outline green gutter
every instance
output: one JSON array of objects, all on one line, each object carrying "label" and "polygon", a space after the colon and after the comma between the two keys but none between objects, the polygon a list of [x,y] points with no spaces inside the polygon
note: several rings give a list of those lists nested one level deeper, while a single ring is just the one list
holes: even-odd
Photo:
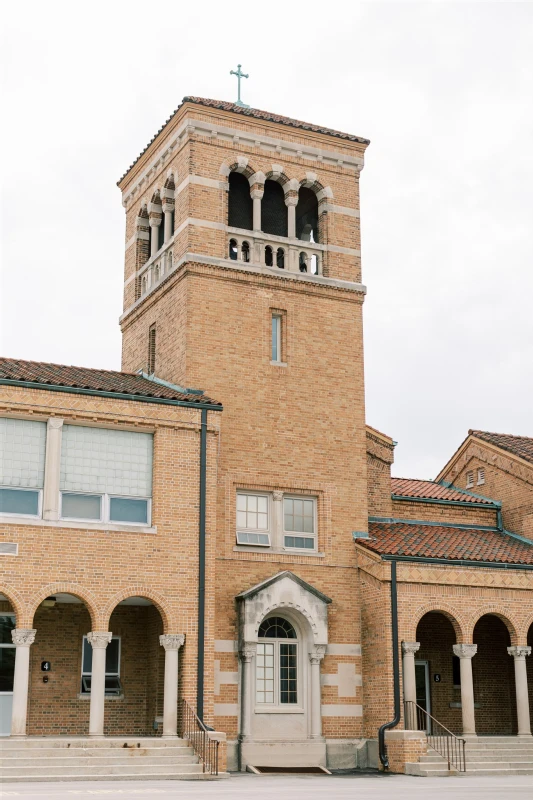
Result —
[{"label": "green gutter", "polygon": [[124,400],[177,406],[214,411],[223,411],[222,405],[169,399],[116,392],[111,392],[73,387],[46,384],[28,381],[23,381],[0,378],[0,385],[12,386],[16,386],[24,388],[36,389],[102,397]]},{"label": "green gutter", "polygon": [[[491,531],[496,532],[501,530],[496,526],[490,526],[478,524],[471,524],[437,521],[415,520],[407,518],[377,517],[369,517],[368,520],[370,523],[393,524],[402,524],[417,525],[429,527],[440,527],[467,530],[472,530]],[[356,538],[362,538],[360,536]]]},{"label": "green gutter", "polygon": [[392,500],[406,501],[430,504],[447,505],[474,508],[485,508],[495,510],[501,507],[501,503],[498,501],[493,501],[482,503],[475,503],[467,501],[450,500],[434,498],[426,498],[406,496],[403,495],[391,494]]}]

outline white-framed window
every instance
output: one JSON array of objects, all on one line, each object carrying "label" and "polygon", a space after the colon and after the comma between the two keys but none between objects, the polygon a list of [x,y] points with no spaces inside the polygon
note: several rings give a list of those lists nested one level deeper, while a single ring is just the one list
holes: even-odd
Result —
[{"label": "white-framed window", "polygon": [[[120,636],[113,636],[106,649],[105,678],[105,694],[109,696],[116,696],[122,694],[122,687],[120,677],[121,641]],[[87,636],[83,636],[82,649],[81,694],[90,694],[91,690],[92,672],[92,661],[93,653],[92,646],[88,640]]]},{"label": "white-framed window", "polygon": [[284,547],[316,550],[316,503],[314,498],[283,496],[283,519]]},{"label": "white-framed window", "polygon": [[153,438],[152,434],[70,425],[63,425],[60,478],[61,502],[61,519],[77,521],[120,523],[132,525],[150,525],[151,521]]},{"label": "white-framed window", "polygon": [[469,470],[466,474],[466,488],[472,488],[474,485],[474,472]]},{"label": "white-framed window", "polygon": [[42,492],[44,485],[45,451],[46,445],[46,422],[8,418],[0,418],[0,514],[28,517],[40,517],[42,513]]},{"label": "white-framed window", "polygon": [[237,544],[270,546],[271,542],[270,535],[270,499],[267,493],[259,493],[237,492]]},{"label": "white-framed window", "polygon": [[298,645],[296,631],[290,622],[282,617],[268,617],[261,623],[258,633],[258,639],[256,659],[256,704],[260,706],[297,706],[299,701],[298,674]]},{"label": "white-framed window", "polygon": [[485,482],[485,469],[480,467],[477,471],[477,485],[483,485]]},{"label": "white-framed window", "polygon": [[282,353],[282,315],[273,313],[271,323],[271,362],[283,362]]}]

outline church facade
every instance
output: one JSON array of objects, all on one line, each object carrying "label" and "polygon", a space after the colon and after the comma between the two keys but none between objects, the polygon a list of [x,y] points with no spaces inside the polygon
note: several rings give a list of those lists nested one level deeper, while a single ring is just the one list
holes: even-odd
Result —
[{"label": "church facade", "polygon": [[[532,449],[525,438],[493,459],[495,445],[475,431],[434,482],[391,479],[394,441],[365,423],[359,183],[367,139],[228,103],[188,96],[119,181],[126,217],[122,368],[120,373],[7,360],[0,361],[0,429],[5,456],[0,477],[0,580],[3,660],[2,733],[13,738],[82,735],[174,738],[179,734],[178,702],[186,702],[211,729],[229,770],[275,766],[346,768],[377,765],[416,772],[427,753],[428,715],[458,735],[531,736],[533,604]],[[414,722],[408,710],[416,707],[424,717]]]}]

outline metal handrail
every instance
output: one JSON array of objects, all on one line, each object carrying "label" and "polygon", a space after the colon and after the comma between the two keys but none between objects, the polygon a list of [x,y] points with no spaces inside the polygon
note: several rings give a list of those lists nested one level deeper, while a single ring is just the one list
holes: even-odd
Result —
[{"label": "metal handrail", "polygon": [[414,701],[404,701],[404,721],[406,730],[419,730],[426,731],[429,746],[448,761],[448,771],[453,766],[458,772],[466,772],[465,740],[454,734]]},{"label": "metal handrail", "polygon": [[218,775],[218,757],[219,741],[210,738],[209,733],[205,725],[199,718],[189,704],[183,698],[180,703],[180,728],[182,737],[188,739],[201,762],[203,769],[203,773],[208,773],[212,775]]}]

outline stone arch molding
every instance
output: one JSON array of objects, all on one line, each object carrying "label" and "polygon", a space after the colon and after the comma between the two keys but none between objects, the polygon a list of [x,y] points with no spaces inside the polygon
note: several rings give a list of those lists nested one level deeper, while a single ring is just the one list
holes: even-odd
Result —
[{"label": "stone arch molding", "polygon": [[416,633],[418,625],[423,617],[429,613],[439,613],[446,617],[452,625],[456,635],[457,643],[471,642],[471,639],[465,638],[467,635],[468,625],[456,608],[443,603],[434,603],[420,608],[413,616],[409,628],[410,632],[409,636],[412,641],[416,641]]},{"label": "stone arch molding", "polygon": [[162,618],[164,634],[174,632],[173,623],[174,621],[172,612],[165,598],[147,587],[138,585],[127,588],[119,592],[109,599],[103,608],[101,614],[102,630],[108,630],[111,616],[113,612],[120,602],[131,597],[142,597],[151,600],[159,612]]},{"label": "stone arch molding", "polygon": [[468,621],[467,630],[469,638],[468,641],[473,641],[474,630],[477,623],[485,616],[496,616],[503,622],[507,629],[509,634],[512,646],[520,644],[518,632],[520,626],[514,623],[509,609],[504,606],[496,604],[490,604],[481,608],[476,612],[471,615]]},{"label": "stone arch molding", "polygon": [[11,606],[13,611],[15,614],[15,624],[17,628],[25,627],[31,627],[31,618],[28,624],[29,615],[24,601],[15,589],[9,585],[2,582],[0,585],[0,594],[4,596]]},{"label": "stone arch molding", "polygon": [[328,645],[328,622],[327,607],[331,603],[331,599],[289,571],[283,571],[236,596],[239,614],[239,636],[240,648],[257,641],[259,627],[263,619],[274,611],[286,609],[300,616],[307,624],[312,645]]},{"label": "stone arch molding", "polygon": [[34,594],[28,605],[28,615],[27,617],[28,627],[32,626],[34,616],[41,602],[48,597],[53,596],[60,593],[73,595],[82,601],[85,605],[90,616],[92,629],[93,631],[102,630],[98,626],[101,619],[98,608],[98,604],[96,599],[92,592],[77,584],[69,583],[54,583],[42,588]]}]

